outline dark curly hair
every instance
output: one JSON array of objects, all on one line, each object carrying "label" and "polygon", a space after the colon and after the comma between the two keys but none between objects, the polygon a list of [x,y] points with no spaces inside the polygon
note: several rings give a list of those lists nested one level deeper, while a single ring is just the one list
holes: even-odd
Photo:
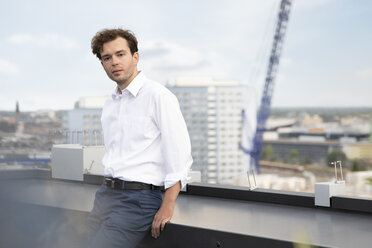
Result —
[{"label": "dark curly hair", "polygon": [[128,30],[124,30],[120,28],[116,28],[118,29],[104,29],[96,33],[96,34],[92,39],[91,44],[91,48],[94,55],[96,55],[101,61],[101,54],[103,47],[104,44],[110,41],[112,41],[119,37],[126,39],[132,55],[136,52],[138,52],[138,43],[136,38],[132,31]]}]

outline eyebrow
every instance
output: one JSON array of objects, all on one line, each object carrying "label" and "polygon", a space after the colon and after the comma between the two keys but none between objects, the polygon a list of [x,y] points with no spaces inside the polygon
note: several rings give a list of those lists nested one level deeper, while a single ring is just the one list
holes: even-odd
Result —
[{"label": "eyebrow", "polygon": [[[126,53],[126,51],[122,49],[122,50],[117,51],[113,54],[123,53]],[[102,58],[104,57],[111,56],[110,54],[104,54],[103,53]]]},{"label": "eyebrow", "polygon": [[126,51],[124,50],[120,50],[116,52],[115,53],[115,54],[122,53],[126,53]]}]

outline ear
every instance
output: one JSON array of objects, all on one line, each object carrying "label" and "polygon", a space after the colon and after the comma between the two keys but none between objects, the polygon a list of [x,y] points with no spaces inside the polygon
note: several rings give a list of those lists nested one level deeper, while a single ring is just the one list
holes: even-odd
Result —
[{"label": "ear", "polygon": [[135,58],[136,64],[139,62],[139,53],[137,52],[136,51],[133,55],[134,60]]},{"label": "ear", "polygon": [[105,69],[105,65],[103,63],[101,59],[100,62],[103,68]]}]

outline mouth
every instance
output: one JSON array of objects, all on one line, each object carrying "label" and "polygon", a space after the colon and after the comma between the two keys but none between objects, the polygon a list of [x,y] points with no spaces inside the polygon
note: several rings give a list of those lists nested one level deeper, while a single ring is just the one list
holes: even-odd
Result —
[{"label": "mouth", "polygon": [[118,74],[122,72],[122,70],[116,69],[118,70],[113,70],[112,73],[114,74]]}]

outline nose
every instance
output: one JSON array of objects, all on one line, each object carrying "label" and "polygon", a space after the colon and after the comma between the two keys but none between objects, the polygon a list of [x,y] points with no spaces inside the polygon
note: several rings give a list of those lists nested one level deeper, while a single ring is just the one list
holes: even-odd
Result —
[{"label": "nose", "polygon": [[118,64],[119,58],[115,55],[113,55],[112,58],[112,64],[114,65]]}]

